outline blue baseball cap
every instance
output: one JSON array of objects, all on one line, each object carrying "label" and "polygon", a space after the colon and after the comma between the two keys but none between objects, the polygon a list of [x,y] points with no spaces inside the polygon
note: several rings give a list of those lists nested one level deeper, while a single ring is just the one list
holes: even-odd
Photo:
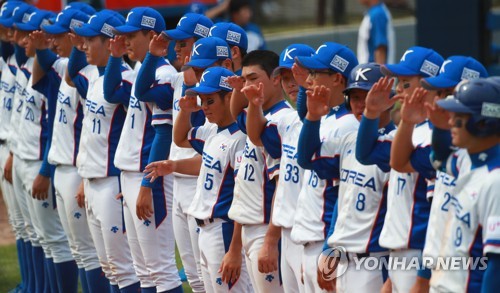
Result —
[{"label": "blue baseball cap", "polygon": [[216,61],[221,60],[231,59],[231,51],[228,44],[223,40],[219,38],[215,37],[209,37],[200,39],[193,44],[192,52],[190,61],[183,66],[180,70],[185,70],[191,67],[202,68],[206,68],[214,64]]},{"label": "blue baseball cap", "polygon": [[70,32],[70,30],[80,27],[89,20],[89,16],[85,13],[79,10],[71,9],[65,9],[58,14],[53,24],[43,25],[41,26],[42,30],[47,33],[57,35],[55,34],[60,34]]},{"label": "blue baseball cap", "polygon": [[[12,15],[9,17],[4,18],[0,18],[0,25],[4,26],[5,27],[10,28],[12,27],[14,23],[27,23],[32,12],[36,10],[36,8],[23,2],[14,1],[16,6],[15,6],[12,11]],[[4,9],[4,6],[2,6],[2,9]],[[10,0],[9,2],[6,3],[10,3]]]},{"label": "blue baseball cap", "polygon": [[383,74],[391,76],[410,76],[419,75],[425,77],[433,77],[437,75],[444,60],[442,56],[432,49],[416,46],[408,49],[403,55],[398,64],[383,65],[382,70]]},{"label": "blue baseball cap", "polygon": [[72,9],[73,10],[78,10],[90,16],[96,13],[96,10],[90,5],[84,2],[80,2],[77,1],[69,3],[64,7],[63,11],[66,10]]},{"label": "blue baseball cap", "polygon": [[281,52],[279,62],[279,66],[274,69],[272,75],[276,75],[280,74],[282,69],[291,69],[295,62],[295,58],[299,56],[310,57],[315,54],[315,50],[311,47],[307,45],[303,44],[292,44],[288,46]]},{"label": "blue baseball cap", "polygon": [[156,10],[152,8],[148,7],[136,7],[131,10],[128,14],[124,25],[115,27],[116,34],[125,34],[135,32],[141,30],[156,31],[154,32],[161,33],[166,28],[165,21],[162,15]]},{"label": "blue baseball cap", "polygon": [[435,77],[430,77],[422,79],[421,82],[422,86],[427,89],[432,90],[455,87],[461,80],[470,80],[482,77],[488,77],[488,74],[484,66],[474,58],[465,56],[451,56],[443,62],[439,74]]},{"label": "blue baseball cap", "polygon": [[50,24],[49,19],[53,17],[55,15],[53,12],[44,10],[38,10],[38,9],[33,12],[30,15],[27,22],[15,22],[14,25],[15,28],[22,31],[30,31],[39,30],[42,25],[45,25]]},{"label": "blue baseball cap", "polygon": [[310,57],[302,56],[295,57],[295,60],[303,67],[310,69],[327,69],[341,74],[348,79],[351,69],[358,65],[358,61],[353,51],[344,45],[332,42],[327,42],[319,46],[314,55]]},{"label": "blue baseball cap", "polygon": [[246,32],[241,27],[234,23],[230,22],[220,22],[213,25],[210,30],[209,35],[211,37],[218,37],[224,40],[231,46],[236,46],[242,49],[246,52],[248,48],[248,38]]},{"label": "blue baseball cap", "polygon": [[0,10],[0,21],[5,20],[11,18],[13,13],[14,9],[23,3],[25,2],[17,1],[7,1],[3,3]]},{"label": "blue baseball cap", "polygon": [[212,28],[213,22],[209,18],[201,14],[193,13],[187,13],[182,17],[181,17],[175,29],[167,30],[163,31],[163,33],[167,38],[175,40],[184,40],[193,37],[200,38],[204,38],[208,36],[211,26]]},{"label": "blue baseball cap", "polygon": [[120,19],[117,15],[117,13],[110,10],[105,9],[95,14],[89,18],[88,22],[84,24],[80,27],[75,27],[74,31],[77,35],[85,37],[92,37],[100,35],[111,38],[115,37],[114,36],[114,28],[124,24],[124,20]]},{"label": "blue baseball cap", "polygon": [[366,63],[364,64],[360,64],[353,68],[348,79],[347,86],[343,93],[346,94],[351,90],[355,89],[359,89],[369,91],[375,83],[379,81],[380,78],[384,76],[381,71],[381,66],[376,63]]},{"label": "blue baseball cap", "polygon": [[220,91],[224,91],[229,92],[233,90],[231,86],[226,81],[228,77],[236,75],[228,69],[221,67],[210,67],[205,70],[202,75],[199,85],[196,87],[186,90],[186,94],[210,94],[215,93]]},{"label": "blue baseball cap", "polygon": [[449,96],[445,99],[437,101],[438,106],[450,112],[463,113],[469,113],[475,115],[500,119],[500,80],[497,78],[491,77],[489,78],[479,78],[472,80],[465,80],[458,84],[453,95]]}]

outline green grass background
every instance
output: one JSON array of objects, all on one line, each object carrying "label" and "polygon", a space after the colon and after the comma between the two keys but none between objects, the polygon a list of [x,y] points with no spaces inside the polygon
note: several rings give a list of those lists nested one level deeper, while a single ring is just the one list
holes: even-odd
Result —
[{"label": "green grass background", "polygon": [[[0,292],[7,292],[15,287],[20,283],[20,273],[17,258],[16,246],[13,244],[11,245],[0,246]],[[184,292],[188,293],[193,292],[187,283],[188,282],[183,283]],[[176,258],[178,267],[182,267],[181,261],[178,254],[176,249]],[[81,289],[78,291],[81,292]]]}]

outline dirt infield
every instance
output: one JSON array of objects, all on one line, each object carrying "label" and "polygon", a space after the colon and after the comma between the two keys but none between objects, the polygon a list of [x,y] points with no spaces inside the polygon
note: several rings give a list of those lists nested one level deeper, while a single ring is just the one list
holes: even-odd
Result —
[{"label": "dirt infield", "polygon": [[0,246],[15,243],[15,238],[10,225],[9,226],[7,212],[5,204],[3,197],[0,192]]}]

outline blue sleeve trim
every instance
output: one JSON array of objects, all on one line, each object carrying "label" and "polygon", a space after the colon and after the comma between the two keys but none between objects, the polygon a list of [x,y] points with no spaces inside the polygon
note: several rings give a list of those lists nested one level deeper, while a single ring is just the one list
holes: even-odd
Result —
[{"label": "blue sleeve trim", "polygon": [[[172,126],[167,124],[162,124],[160,125],[155,125],[154,130],[155,128],[155,136],[153,140],[150,152],[149,157],[148,163],[156,162],[157,161],[165,160],[169,158],[170,147],[172,142]],[[141,186],[152,188],[154,183],[151,183],[149,179],[143,178]],[[161,181],[162,177],[157,179]]]},{"label": "blue sleeve trim", "polygon": [[266,150],[273,159],[281,159],[281,150],[282,144],[281,137],[275,124],[269,124],[264,128],[260,137],[263,145]]},{"label": "blue sleeve trim", "polygon": [[298,145],[297,160],[298,163],[302,168],[311,170],[313,168],[312,163],[312,158],[315,152],[321,148],[321,143],[319,135],[319,131],[321,123],[321,121],[311,121],[304,119],[302,128],[300,133]]},{"label": "blue sleeve trim", "polygon": [[204,113],[203,110],[198,110],[200,111],[194,112],[191,115],[191,125],[194,127],[201,126],[205,124],[205,122],[206,118]]},{"label": "blue sleeve trim", "polygon": [[427,179],[434,179],[436,176],[436,171],[432,165],[430,158],[431,149],[430,145],[425,147],[417,147],[413,152],[410,159],[410,162],[412,166],[416,171]]},{"label": "blue sleeve trim", "polygon": [[445,162],[452,152],[451,132],[449,130],[445,130],[434,127],[432,133],[432,141],[431,145],[433,150],[433,158],[438,161]]},{"label": "blue sleeve trim", "polygon": [[236,121],[241,131],[245,134],[247,134],[246,127],[246,110],[242,110],[238,115]]},{"label": "blue sleeve trim", "polygon": [[57,55],[50,50],[48,49],[44,49],[42,50],[36,50],[37,60],[44,72],[47,72],[52,69],[52,66],[57,59]]},{"label": "blue sleeve trim", "polygon": [[189,141],[194,150],[200,154],[204,153],[203,152],[204,145],[205,141],[196,138],[196,133],[199,127],[194,127],[191,132],[191,136],[189,137],[188,138]]}]

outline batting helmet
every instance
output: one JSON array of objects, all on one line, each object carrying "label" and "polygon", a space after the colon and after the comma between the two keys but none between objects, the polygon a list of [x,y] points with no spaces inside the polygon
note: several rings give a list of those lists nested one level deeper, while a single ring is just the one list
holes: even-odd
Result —
[{"label": "batting helmet", "polygon": [[365,64],[360,64],[353,68],[349,75],[348,82],[347,86],[343,93],[344,93],[346,108],[351,111],[350,103],[349,92],[354,89],[359,89],[369,91],[372,87],[380,78],[384,76],[381,71],[379,64],[375,63],[367,63]]},{"label": "batting helmet", "polygon": [[472,114],[465,127],[474,136],[482,137],[500,134],[500,77],[492,77],[490,78],[481,78],[469,81],[462,81],[457,87],[454,94],[443,100],[436,102],[439,106],[448,111],[452,112]]}]

